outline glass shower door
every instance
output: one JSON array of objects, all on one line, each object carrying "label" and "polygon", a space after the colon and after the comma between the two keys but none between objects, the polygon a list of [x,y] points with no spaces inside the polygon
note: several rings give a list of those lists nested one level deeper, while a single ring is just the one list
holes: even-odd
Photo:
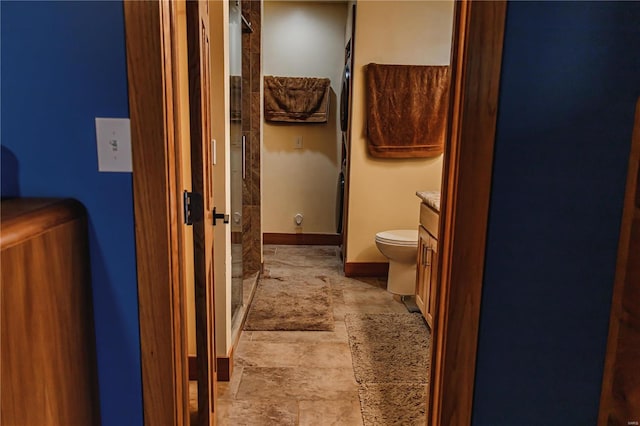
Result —
[{"label": "glass shower door", "polygon": [[244,173],[244,150],[245,146],[242,131],[242,32],[241,9],[239,1],[231,0],[229,4],[229,34],[230,114],[230,182],[231,214],[231,249],[232,269],[231,292],[231,311],[232,319],[238,313],[243,303],[243,297],[242,226],[243,222],[242,211],[242,193]]}]

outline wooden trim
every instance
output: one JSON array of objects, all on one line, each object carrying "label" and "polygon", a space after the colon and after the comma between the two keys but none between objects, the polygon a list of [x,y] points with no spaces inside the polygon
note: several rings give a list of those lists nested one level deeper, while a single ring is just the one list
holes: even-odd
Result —
[{"label": "wooden trim", "polygon": [[625,424],[640,420],[640,403],[633,393],[637,394],[640,375],[637,368],[638,355],[640,351],[640,332],[638,325],[639,312],[636,295],[640,294],[638,277],[640,269],[637,264],[639,244],[638,239],[640,221],[640,97],[636,105],[635,119],[629,163],[620,234],[609,326],[609,331],[599,410],[598,425]]},{"label": "wooden trim", "polygon": [[195,356],[191,356],[191,354],[188,358],[188,377],[190,381],[197,381],[198,375],[197,361],[197,357]]},{"label": "wooden trim", "polygon": [[388,275],[389,265],[388,263],[378,262],[346,262],[344,270],[345,276],[350,277],[385,277]]},{"label": "wooden trim", "polygon": [[455,10],[451,67],[452,81],[448,131],[444,160],[439,247],[440,292],[434,314],[434,341],[428,421],[429,425],[467,425],[471,424],[479,320],[492,168],[506,6],[505,1],[477,2],[463,0],[455,3]]},{"label": "wooden trim", "polygon": [[[216,361],[217,363],[217,381],[230,381],[231,376],[233,371],[233,358],[231,354],[229,357],[217,357]],[[189,381],[196,381],[198,377],[198,368],[197,357],[193,356],[189,356],[188,362],[189,366]]]},{"label": "wooden trim", "polygon": [[356,41],[355,33],[356,27],[356,19],[357,5],[355,3],[351,5],[352,15],[352,30],[350,35],[351,45],[350,65],[351,75],[351,83],[349,89],[349,97],[348,120],[347,131],[342,133],[346,138],[346,166],[344,172],[345,183],[343,197],[342,228],[340,236],[340,240],[341,248],[340,253],[342,260],[344,269],[346,270],[346,266],[348,243],[349,209],[350,182],[351,158],[351,143],[353,104],[353,97],[354,75],[353,70]]},{"label": "wooden trim", "polygon": [[232,353],[227,357],[217,357],[216,361],[217,363],[217,377],[218,381],[222,381],[226,382],[230,381],[231,375],[232,377],[234,363],[233,362],[233,355]]},{"label": "wooden trim", "polygon": [[174,71],[172,62],[174,10],[168,2],[124,2],[124,6],[132,148],[133,182],[140,333],[144,421],[146,425],[173,424],[188,424],[189,418],[188,402],[186,317],[182,303],[185,297],[180,268],[181,219],[177,208],[180,198],[177,177],[179,172],[175,159],[176,149],[174,112],[176,101],[173,90]]},{"label": "wooden trim", "polygon": [[341,245],[341,234],[298,234],[276,233],[263,233],[263,244],[295,245]]},{"label": "wooden trim", "polygon": [[[216,357],[217,367],[217,381],[222,381],[229,382],[233,372],[233,358],[232,354],[227,357]],[[196,381],[198,377],[198,364],[196,356],[189,356],[188,360],[189,370],[189,381]]]}]

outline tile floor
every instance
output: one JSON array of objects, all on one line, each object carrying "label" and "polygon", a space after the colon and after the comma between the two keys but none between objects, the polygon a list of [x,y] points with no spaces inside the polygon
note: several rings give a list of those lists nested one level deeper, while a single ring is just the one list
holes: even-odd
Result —
[{"label": "tile floor", "polygon": [[282,246],[266,245],[264,249],[265,277],[292,277],[296,275],[320,275],[329,277],[332,287],[335,330],[331,332],[321,331],[243,331],[235,353],[235,367],[230,382],[218,382],[217,424],[222,426],[249,425],[263,426],[270,425],[362,425],[357,383],[354,378],[351,356],[344,319],[345,313],[407,312],[406,308],[385,290],[386,280],[373,278],[351,279],[344,276],[337,246]]}]

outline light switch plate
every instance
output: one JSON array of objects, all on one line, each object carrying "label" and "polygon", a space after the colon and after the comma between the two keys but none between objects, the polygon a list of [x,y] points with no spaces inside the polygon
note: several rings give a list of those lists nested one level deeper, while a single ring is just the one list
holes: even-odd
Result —
[{"label": "light switch plate", "polygon": [[98,156],[98,167],[100,172],[132,172],[131,142],[130,123],[130,119],[102,118],[96,117],[95,121],[96,125],[97,150]]}]

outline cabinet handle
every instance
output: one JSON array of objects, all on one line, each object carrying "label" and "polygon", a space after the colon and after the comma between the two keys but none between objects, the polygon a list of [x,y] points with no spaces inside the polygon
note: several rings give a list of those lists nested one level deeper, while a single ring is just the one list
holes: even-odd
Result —
[{"label": "cabinet handle", "polygon": [[425,266],[431,266],[431,258],[430,253],[432,250],[432,248],[431,247],[427,247],[426,250],[427,254],[426,257]]}]

